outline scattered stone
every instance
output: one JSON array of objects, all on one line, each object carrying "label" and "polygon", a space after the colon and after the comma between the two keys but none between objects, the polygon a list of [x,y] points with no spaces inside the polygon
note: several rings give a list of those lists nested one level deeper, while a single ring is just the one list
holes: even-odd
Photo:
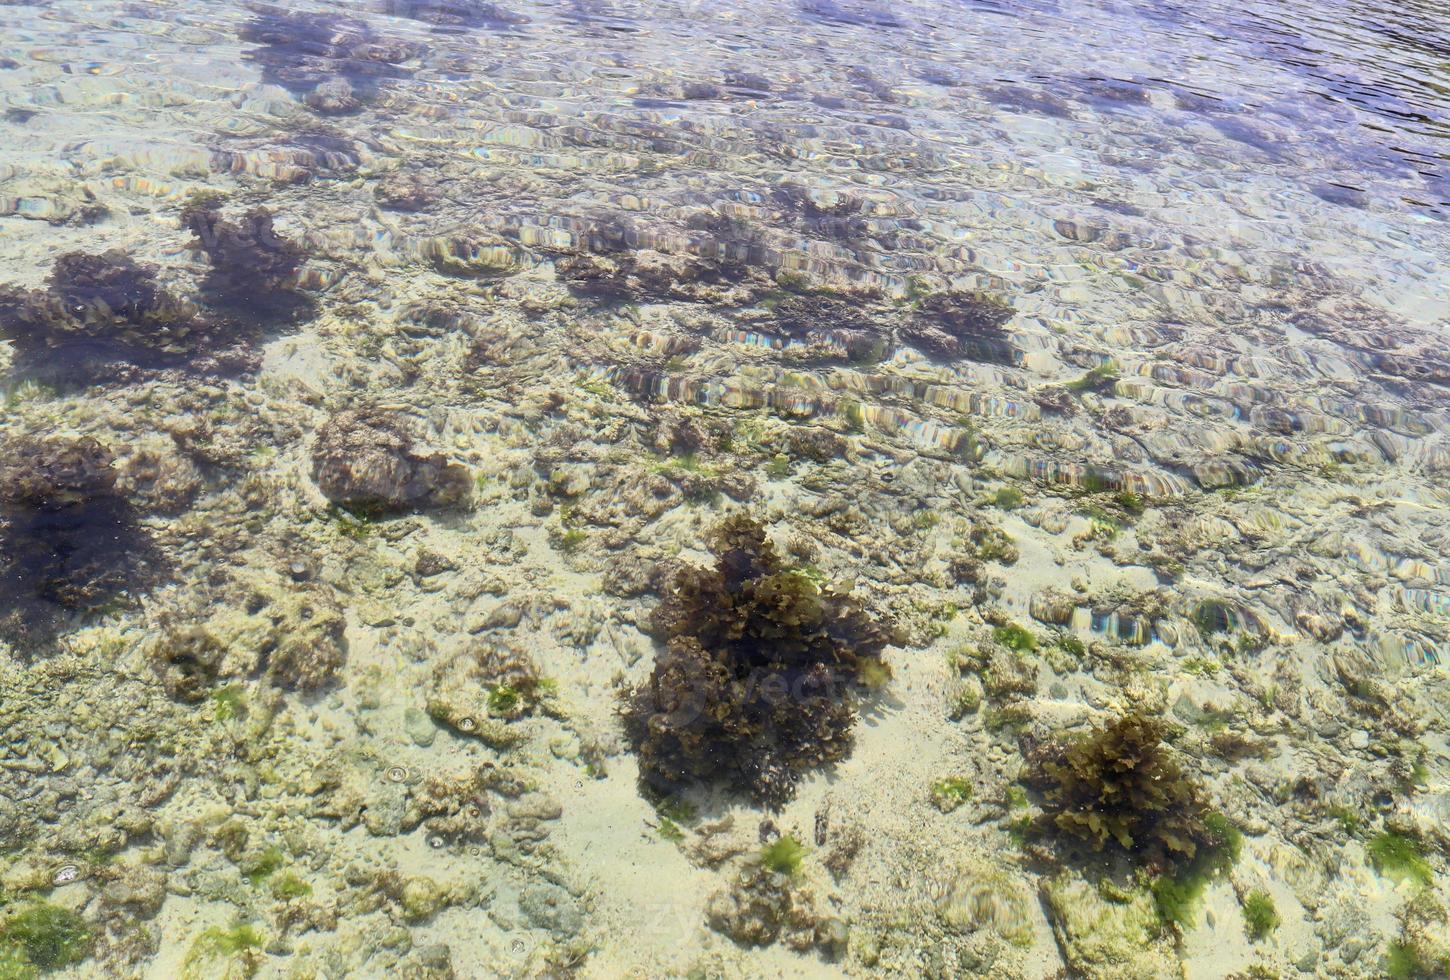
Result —
[{"label": "scattered stone", "polygon": [[404,729],[410,740],[415,744],[424,748],[431,747],[437,737],[437,729],[435,723],[425,712],[413,707],[408,707],[404,713]]},{"label": "scattered stone", "polygon": [[525,888],[519,895],[519,906],[533,927],[546,930],[560,937],[571,937],[578,934],[584,925],[583,913],[577,900],[565,889],[552,883],[539,883]]},{"label": "scattered stone", "polygon": [[456,570],[458,566],[452,560],[441,554],[426,549],[419,552],[415,561],[414,572],[420,577],[429,577]]}]

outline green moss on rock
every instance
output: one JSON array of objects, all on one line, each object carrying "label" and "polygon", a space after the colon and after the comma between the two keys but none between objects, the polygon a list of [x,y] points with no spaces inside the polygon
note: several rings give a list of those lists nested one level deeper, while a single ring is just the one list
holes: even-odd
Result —
[{"label": "green moss on rock", "polygon": [[1163,933],[1153,895],[1144,888],[1114,889],[1111,894],[1066,871],[1044,883],[1042,893],[1056,939],[1071,972],[1075,976],[1110,977],[1122,980],[1155,980],[1182,975],[1172,940]]}]

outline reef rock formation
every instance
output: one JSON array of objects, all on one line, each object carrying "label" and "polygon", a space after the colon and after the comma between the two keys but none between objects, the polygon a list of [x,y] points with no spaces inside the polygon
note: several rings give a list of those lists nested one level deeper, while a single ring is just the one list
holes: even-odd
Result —
[{"label": "reef rock formation", "polygon": [[419,509],[456,507],[465,504],[471,495],[471,477],[466,467],[448,461],[441,453],[421,454],[414,450],[414,439],[400,418],[382,410],[347,410],[331,418],[319,432],[313,455],[313,478],[324,495],[334,503],[350,511],[372,515],[402,512]]},{"label": "reef rock formation", "polygon": [[210,633],[200,626],[168,631],[149,651],[150,662],[168,695],[175,700],[188,703],[197,703],[204,699],[216,682],[221,664],[226,652],[225,647]]}]

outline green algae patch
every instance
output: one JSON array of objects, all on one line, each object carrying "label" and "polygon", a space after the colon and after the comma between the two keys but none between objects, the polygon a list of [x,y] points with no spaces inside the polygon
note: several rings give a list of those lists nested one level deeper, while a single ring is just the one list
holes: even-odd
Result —
[{"label": "green algae patch", "polygon": [[761,864],[772,871],[789,876],[796,874],[799,870],[806,852],[803,846],[793,835],[783,835],[765,846],[760,853]]},{"label": "green algae patch", "polygon": [[1209,836],[1187,863],[1171,873],[1166,873],[1153,882],[1152,891],[1161,921],[1164,926],[1185,931],[1195,926],[1202,897],[1208,886],[1228,871],[1238,861],[1242,848],[1242,833],[1220,814],[1210,813],[1203,818]]},{"label": "green algae patch", "polygon": [[1242,909],[1246,932],[1250,938],[1256,941],[1264,939],[1277,929],[1281,922],[1279,914],[1271,896],[1266,890],[1258,889],[1249,893],[1242,902]]},{"label": "green algae patch", "polygon": [[241,980],[254,976],[262,965],[264,938],[260,931],[248,924],[237,923],[228,928],[212,927],[201,933],[193,942],[183,962],[182,974],[183,980]]},{"label": "green algae patch", "polygon": [[0,972],[2,977],[24,977],[39,972],[47,972],[80,963],[90,955],[92,938],[89,926],[76,912],[47,903],[40,902],[23,906],[0,921],[0,968],[14,972]]},{"label": "green algae patch", "polygon": [[243,873],[251,884],[256,885],[269,877],[282,868],[286,863],[286,853],[279,847],[275,845],[268,847],[243,867]]},{"label": "green algae patch", "polygon": [[313,890],[311,885],[294,873],[290,871],[280,875],[271,882],[270,891],[275,898],[285,901],[310,897]]},{"label": "green algae patch", "polygon": [[1370,840],[1367,849],[1371,862],[1378,873],[1397,882],[1409,881],[1422,888],[1429,888],[1433,882],[1433,872],[1425,856],[1423,847],[1418,840],[1392,831],[1385,831]]},{"label": "green algae patch", "polygon": [[1019,652],[1028,652],[1035,651],[1037,647],[1037,642],[1035,637],[1030,631],[1016,623],[1009,623],[1005,625],[996,627],[993,632],[993,637],[996,641],[1009,649]]},{"label": "green algae patch", "polygon": [[972,798],[972,785],[966,778],[958,776],[947,776],[933,782],[930,792],[932,803],[943,812],[951,812]]}]

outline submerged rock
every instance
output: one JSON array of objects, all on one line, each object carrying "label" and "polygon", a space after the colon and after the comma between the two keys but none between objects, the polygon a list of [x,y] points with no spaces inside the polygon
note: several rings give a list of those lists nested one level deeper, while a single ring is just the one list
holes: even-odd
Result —
[{"label": "submerged rock", "polygon": [[468,502],[473,485],[467,468],[448,461],[441,453],[423,454],[414,450],[414,440],[401,418],[380,409],[347,410],[332,417],[320,430],[313,453],[313,478],[326,498],[344,509],[365,514],[389,514],[419,509],[460,507]]},{"label": "submerged rock", "polygon": [[1073,974],[1131,980],[1181,976],[1181,970],[1169,933],[1162,928],[1152,894],[1144,889],[1114,891],[1112,899],[1088,882],[1064,872],[1044,883],[1041,893],[1060,949]]},{"label": "submerged rock", "polygon": [[392,211],[408,213],[422,212],[438,204],[442,198],[437,188],[415,173],[393,173],[380,178],[373,191],[374,199],[381,208]]},{"label": "submerged rock", "polygon": [[1030,893],[1019,880],[983,861],[965,868],[950,881],[937,902],[937,910],[944,924],[953,931],[964,934],[971,934],[983,931],[990,932],[1019,947],[1030,946],[1033,936],[1031,910],[1033,906]]},{"label": "submerged rock", "polygon": [[435,667],[426,689],[426,713],[433,721],[461,734],[500,748],[515,745],[524,737],[508,723],[548,707],[553,688],[540,676],[531,657],[522,650],[490,643],[477,643],[442,661]]},{"label": "submerged rock", "polygon": [[346,659],[347,646],[345,637],[346,621],[340,607],[333,601],[318,594],[313,600],[299,603],[293,615],[298,625],[290,630],[280,631],[280,640],[266,657],[266,677],[278,687],[310,693],[326,689],[334,685]]},{"label": "submerged rock", "polygon": [[218,674],[223,678],[261,677],[277,688],[315,694],[334,685],[347,657],[346,617],[331,591],[318,584],[299,582],[290,577],[258,573],[242,575],[234,585],[214,597],[213,604],[221,609],[205,621],[205,629],[227,652]]},{"label": "submerged rock", "polygon": [[729,886],[714,893],[707,902],[706,915],[711,928],[744,946],[768,946],[779,940],[798,952],[818,947],[829,953],[839,952],[845,945],[846,931],[844,923],[825,914],[812,891],[796,881],[793,875],[775,871],[756,860],[746,865]]}]

